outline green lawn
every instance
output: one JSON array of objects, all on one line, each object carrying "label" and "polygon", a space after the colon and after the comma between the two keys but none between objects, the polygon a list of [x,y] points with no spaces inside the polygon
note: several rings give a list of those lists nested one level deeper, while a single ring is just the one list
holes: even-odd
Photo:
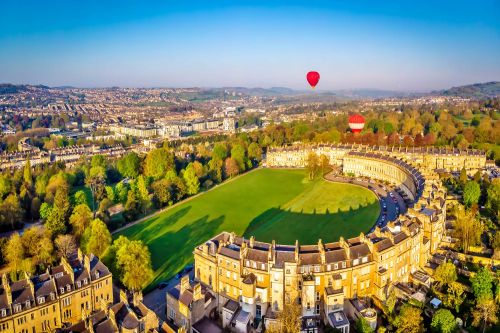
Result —
[{"label": "green lawn", "polygon": [[195,246],[223,231],[233,231],[246,237],[253,235],[260,241],[270,241],[274,239],[279,243],[294,243],[297,238],[301,244],[315,244],[320,237],[325,242],[338,240],[341,235],[347,238],[357,236],[361,231],[367,232],[375,222],[380,208],[376,196],[369,190],[353,185],[327,182],[322,179],[307,182],[304,170],[260,169],[238,178],[170,209],[148,220],[124,230],[115,236],[122,234],[134,239],[141,239],[148,245],[151,252],[155,277],[152,285],[173,275],[192,260],[192,252]]}]

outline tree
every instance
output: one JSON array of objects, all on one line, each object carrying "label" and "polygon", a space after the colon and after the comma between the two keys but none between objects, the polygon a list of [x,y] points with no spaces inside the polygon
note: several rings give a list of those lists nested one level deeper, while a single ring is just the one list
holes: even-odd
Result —
[{"label": "tree", "polygon": [[123,177],[132,178],[136,179],[139,174],[141,160],[135,152],[131,152],[126,155],[117,161],[117,168],[120,173]]},{"label": "tree", "polygon": [[456,268],[454,264],[450,262],[446,262],[437,267],[437,268],[434,275],[434,279],[438,285],[439,288],[442,288],[443,286],[447,286],[456,281],[457,279],[457,275]]},{"label": "tree", "polygon": [[81,244],[83,248],[86,253],[92,253],[99,257],[101,256],[111,243],[112,237],[104,222],[99,219],[94,219],[91,223],[89,227],[87,227],[83,235],[82,239]]},{"label": "tree", "polygon": [[222,180],[224,162],[223,160],[217,159],[212,158],[208,163],[209,170],[210,176],[213,181],[219,184]]},{"label": "tree", "polygon": [[74,204],[77,205],[83,204],[88,205],[87,198],[87,196],[83,190],[78,190],[74,195]]},{"label": "tree", "polygon": [[422,313],[421,309],[415,307],[408,304],[404,304],[401,308],[400,312],[395,321],[395,325],[397,328],[396,333],[416,333],[423,332],[423,322]]},{"label": "tree", "polygon": [[483,325],[482,332],[485,332],[486,327],[488,323],[495,324],[498,320],[496,315],[497,311],[497,307],[492,299],[481,299],[477,304],[475,308],[472,312],[473,318],[473,326],[479,327],[482,324]]},{"label": "tree", "polygon": [[444,333],[452,333],[456,331],[458,327],[455,318],[451,312],[447,309],[438,309],[434,314],[432,318],[431,327],[434,331]]},{"label": "tree", "polygon": [[172,153],[165,148],[160,148],[152,150],[148,153],[144,161],[143,169],[145,177],[151,177],[156,180],[164,177],[168,170],[175,170],[174,157]]},{"label": "tree", "polygon": [[215,144],[213,149],[212,152],[212,159],[223,161],[226,159],[227,155],[227,148],[225,144],[219,142]]},{"label": "tree", "polygon": [[200,184],[194,168],[192,163],[189,163],[185,170],[184,169],[183,178],[184,179],[187,189],[187,193],[191,195],[197,194],[199,190]]},{"label": "tree", "polygon": [[9,194],[0,206],[0,222],[4,224],[9,224],[12,229],[14,229],[17,223],[22,220],[23,213],[18,197],[14,194]]},{"label": "tree", "polygon": [[48,203],[45,202],[41,204],[39,212],[40,216],[41,219],[46,220],[50,214],[53,206]]},{"label": "tree", "polygon": [[473,212],[469,210],[465,210],[463,206],[457,206],[455,210],[456,221],[455,228],[455,237],[459,239],[459,244],[466,253],[467,253],[470,246],[476,245],[480,243],[480,237],[483,231],[483,227],[480,221],[478,220]]},{"label": "tree", "polygon": [[465,168],[464,166],[461,170],[459,178],[459,181],[462,186],[465,186],[466,182],[467,184],[468,178],[467,173]]},{"label": "tree", "polygon": [[127,200],[125,204],[124,211],[124,215],[126,220],[128,221],[132,221],[136,219],[140,213],[140,207],[139,202],[136,196],[135,191],[131,190],[128,193]]},{"label": "tree", "polygon": [[90,223],[92,219],[92,213],[89,207],[85,204],[79,204],[74,208],[69,220],[73,230],[73,234],[78,238],[81,237],[85,229]]},{"label": "tree", "polygon": [[397,297],[394,290],[393,288],[389,294],[389,296],[387,299],[385,304],[387,308],[389,314],[392,314],[394,310],[395,306],[397,302]]},{"label": "tree", "polygon": [[172,185],[170,181],[165,179],[160,179],[162,180],[155,181],[151,186],[153,197],[153,199],[157,207],[162,207],[167,205],[172,199]]},{"label": "tree", "polygon": [[235,160],[237,163],[240,171],[244,171],[246,166],[245,148],[239,144],[236,144],[232,147],[231,152],[231,158]]},{"label": "tree", "polygon": [[21,270],[22,263],[25,258],[25,252],[21,236],[17,233],[14,233],[9,239],[6,245],[5,250],[4,256],[6,261],[9,265],[10,269],[14,272],[17,272]]},{"label": "tree", "polygon": [[36,264],[41,264],[45,265],[53,261],[53,245],[50,233],[46,231],[40,227],[32,227],[25,230],[22,237],[22,240],[25,251],[25,255],[28,256],[33,257]]},{"label": "tree", "polygon": [[319,158],[319,165],[321,170],[321,174],[324,174],[327,169],[329,166],[330,162],[328,156],[321,154]]},{"label": "tree", "polygon": [[4,175],[0,175],[0,201],[9,193],[11,192],[11,183],[10,179],[6,176]]},{"label": "tree", "polygon": [[497,178],[493,179],[490,185],[487,190],[487,195],[486,208],[490,209],[494,215],[499,216],[500,214],[500,178]]},{"label": "tree", "polygon": [[56,194],[54,200],[54,204],[47,219],[45,223],[46,228],[51,231],[53,236],[55,237],[60,234],[64,234],[66,231],[66,221],[69,215],[70,205],[67,187],[61,187],[57,189]]},{"label": "tree", "polygon": [[237,161],[235,160],[231,157],[230,157],[225,160],[225,167],[224,167],[226,175],[230,177],[231,178],[234,176],[238,175],[240,171]]},{"label": "tree", "polygon": [[308,173],[309,177],[310,180],[314,179],[318,171],[319,167],[319,162],[318,157],[314,152],[310,152],[307,158],[306,165],[306,169]]},{"label": "tree", "polygon": [[481,190],[479,185],[477,182],[473,181],[468,181],[465,185],[463,192],[463,197],[464,203],[467,207],[471,207],[473,205],[478,203],[479,198],[481,194]]},{"label": "tree", "polygon": [[58,254],[59,256],[63,257],[68,258],[77,251],[77,244],[75,239],[72,235],[66,234],[68,235],[59,235],[55,240],[55,244],[57,248]]},{"label": "tree", "polygon": [[448,287],[448,293],[443,296],[445,296],[443,302],[447,307],[454,308],[457,313],[458,313],[461,305],[464,301],[466,297],[466,287],[460,283],[458,282],[452,282]]},{"label": "tree", "polygon": [[146,179],[143,175],[140,175],[137,179],[136,187],[137,191],[137,198],[140,204],[141,209],[144,214],[145,214],[150,206],[151,202],[149,196],[149,194],[148,187]]},{"label": "tree", "polygon": [[282,311],[279,312],[277,316],[277,325],[270,325],[270,327],[266,328],[266,332],[277,333],[293,333],[300,332],[301,328],[301,309],[299,305],[295,304],[285,304]]},{"label": "tree", "polygon": [[477,302],[487,299],[492,299],[493,297],[492,287],[493,281],[493,277],[490,271],[485,267],[483,267],[478,270],[476,274],[470,278],[471,283],[474,294]]},{"label": "tree", "polygon": [[359,333],[373,333],[374,331],[367,321],[364,317],[360,317],[356,322],[355,327],[356,325],[356,332]]},{"label": "tree", "polygon": [[249,158],[258,162],[262,159],[262,150],[260,146],[255,142],[252,142],[248,147],[248,158]]},{"label": "tree", "polygon": [[125,238],[115,243],[120,244],[119,248],[116,251],[116,265],[120,272],[120,279],[124,286],[135,292],[143,289],[150,281],[153,275],[151,260],[151,256],[148,248],[139,240],[130,241],[121,235],[120,238]]},{"label": "tree", "polygon": [[104,196],[105,190],[105,169],[100,166],[96,166],[91,168],[89,174],[86,179],[86,185],[91,189],[92,197],[92,210],[95,216],[97,206],[96,204],[96,200],[100,200]]}]

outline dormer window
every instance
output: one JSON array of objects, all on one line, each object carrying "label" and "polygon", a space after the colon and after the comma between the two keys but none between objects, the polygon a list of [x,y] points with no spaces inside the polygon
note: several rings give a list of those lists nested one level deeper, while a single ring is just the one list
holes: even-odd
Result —
[{"label": "dormer window", "polygon": [[81,286],[81,282],[79,281],[77,281],[77,287],[80,288]]},{"label": "dormer window", "polygon": [[55,297],[54,293],[51,292],[50,295],[50,299],[53,300],[55,299]]},{"label": "dormer window", "polygon": [[16,304],[15,306],[14,304],[14,312],[20,312],[21,310],[21,306],[20,304]]},{"label": "dormer window", "polygon": [[25,305],[27,309],[29,309],[31,304],[30,305],[30,301],[29,300],[25,302]]},{"label": "dormer window", "polygon": [[87,278],[84,278],[83,280],[83,284],[86,285],[87,285],[88,281],[87,282]]},{"label": "dormer window", "polygon": [[71,289],[71,287],[68,283],[66,286],[66,290],[69,292]]},{"label": "dormer window", "polygon": [[63,294],[64,294],[65,289],[63,288],[65,287],[61,287],[60,289],[60,293]]},{"label": "dormer window", "polygon": [[100,278],[99,277],[99,271],[96,271],[95,274],[96,279]]},{"label": "dormer window", "polygon": [[7,314],[7,313],[6,309],[1,309],[0,311],[0,315],[1,317],[5,317]]},{"label": "dormer window", "polygon": [[38,297],[38,302],[39,304],[43,304],[45,302],[45,298],[41,296],[42,297]]}]

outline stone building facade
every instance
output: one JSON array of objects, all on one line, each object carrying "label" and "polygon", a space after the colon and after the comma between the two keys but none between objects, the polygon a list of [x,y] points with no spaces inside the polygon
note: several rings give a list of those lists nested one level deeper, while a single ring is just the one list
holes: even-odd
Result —
[{"label": "stone building facade", "polygon": [[63,258],[59,265],[49,268],[46,273],[33,277],[26,276],[25,279],[13,282],[4,273],[0,290],[0,332],[19,333],[46,332],[52,332],[63,325],[76,323],[104,306],[113,302],[112,283],[112,274],[104,264],[94,255],[84,255],[79,251],[75,257],[67,260]]},{"label": "stone building facade", "polygon": [[[316,146],[308,150],[304,148],[268,151],[266,164],[271,167],[303,167],[310,151],[329,156],[330,163],[342,167],[344,173],[373,178],[401,188],[413,202],[407,213],[382,228],[376,227],[368,234],[361,233],[358,237],[325,243],[321,239],[315,244],[283,244],[258,242],[253,237],[246,239],[232,233],[224,232],[197,246],[194,251],[195,269],[195,279],[214,295],[220,313],[232,313],[236,316],[247,315],[255,322],[265,321],[266,326],[275,322],[277,313],[287,304],[300,304],[302,315],[302,332],[317,332],[320,325],[325,324],[336,327],[345,333],[349,331],[344,310],[348,309],[366,317],[370,324],[376,325],[373,311],[360,305],[359,298],[371,297],[383,303],[394,284],[403,282],[422,283],[422,276],[427,275],[423,269],[432,254],[436,252],[443,236],[446,216],[446,193],[434,169],[444,167],[445,171],[456,171],[464,167],[471,172],[482,169],[486,160],[484,154],[473,152],[460,158],[435,150],[423,153],[421,149],[409,151],[347,146]],[[434,164],[436,168],[426,165],[430,161],[447,161]],[[424,154],[436,154],[441,157],[428,157]]]}]

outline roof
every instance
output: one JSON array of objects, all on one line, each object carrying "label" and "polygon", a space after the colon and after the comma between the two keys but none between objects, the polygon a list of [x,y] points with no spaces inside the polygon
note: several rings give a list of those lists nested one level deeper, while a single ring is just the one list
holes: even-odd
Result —
[{"label": "roof", "polygon": [[218,325],[205,316],[204,317],[193,325],[192,326],[193,330],[194,330],[199,333],[221,333],[224,331]]},{"label": "roof", "polygon": [[240,310],[236,316],[235,319],[236,322],[247,324],[249,322],[250,318],[250,313],[243,310]]},{"label": "roof", "polygon": [[335,328],[339,328],[350,324],[344,312],[342,311],[335,311],[337,312],[332,312],[328,313],[328,317],[330,322]]},{"label": "roof", "polygon": [[231,312],[236,312],[239,307],[239,304],[236,302],[232,300],[228,300],[224,306],[223,308]]}]

